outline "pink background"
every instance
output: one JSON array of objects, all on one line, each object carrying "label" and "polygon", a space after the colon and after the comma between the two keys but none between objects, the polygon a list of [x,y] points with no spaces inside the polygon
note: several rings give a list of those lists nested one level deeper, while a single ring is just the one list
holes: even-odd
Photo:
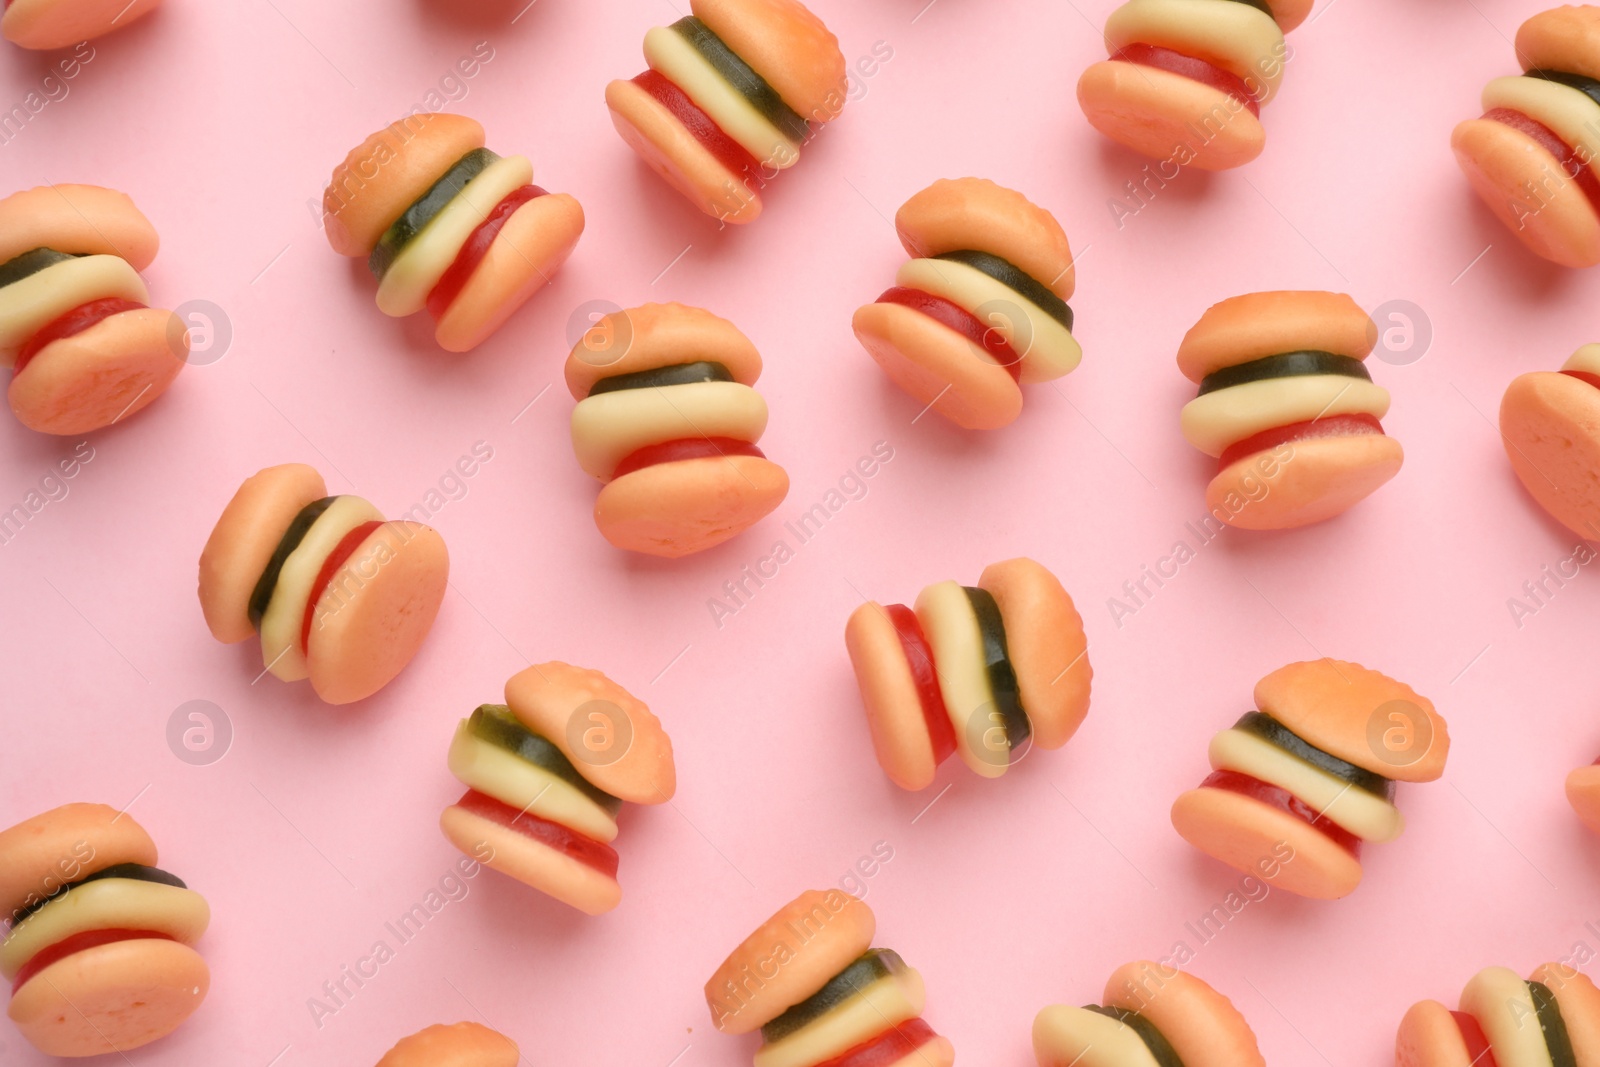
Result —
[{"label": "pink background", "polygon": [[[1190,945],[1194,971],[1234,998],[1273,1064],[1386,1064],[1405,1007],[1425,996],[1450,1001],[1482,965],[1531,966],[1600,944],[1600,851],[1564,804],[1561,778],[1597,753],[1594,564],[1518,624],[1507,601],[1574,552],[1574,538],[1533,507],[1506,464],[1492,421],[1507,381],[1599,338],[1597,275],[1563,272],[1526,255],[1472,198],[1446,146],[1488,78],[1516,71],[1509,39],[1535,3],[1335,0],[1298,31],[1263,159],[1230,175],[1184,174],[1118,227],[1109,206],[1145,164],[1089,130],[1073,96],[1113,1],[816,0],[850,60],[893,50],[747,229],[720,232],[654,179],[613,134],[600,98],[607,79],[638,74],[642,33],[684,14],[671,3],[540,0],[528,9],[441,0],[173,0],[150,20],[94,44],[94,57],[0,154],[4,189],[85,180],[129,191],[164,238],[148,280],[158,304],[212,301],[231,321],[232,345],[136,420],[92,437],[93,460],[0,553],[0,641],[5,667],[0,826],[74,799],[126,805],[160,842],[163,862],[212,902],[210,1002],[174,1037],[126,1057],[135,1065],[362,1065],[423,1024],[477,1017],[515,1037],[530,1064],[747,1065],[755,1042],[714,1033],[699,988],[727,950],[800,888],[841,884],[880,841],[894,858],[864,882],[880,937],[926,975],[929,1019],[970,1064],[1030,1064],[1029,1024],[1042,1005],[1093,1001],[1116,964]],[[1410,300],[1433,333],[1422,359],[1372,365],[1408,460],[1395,482],[1342,519],[1277,537],[1227,531],[1118,626],[1107,601],[1191,534],[1210,464],[1180,437],[1176,412],[1193,391],[1172,362],[1181,334],[1216,299],[1266,287],[1343,289],[1368,308]],[[1407,836],[1367,851],[1365,884],[1331,905],[1273,893],[1203,945],[1188,928],[1241,880],[1186,846],[1167,822],[1171,799],[1206,774],[1206,740],[1247,708],[1254,679],[1283,663],[1322,654],[1357,660],[1411,682],[1448,717],[1455,746],[1443,782],[1400,790]],[[435,819],[461,789],[443,765],[453,724],[524,665],[551,658],[599,667],[650,703],[673,734],[681,786],[673,804],[623,816],[621,909],[592,920],[486,871],[319,1029],[306,1001],[364,955],[457,861]],[[452,587],[428,644],[399,680],[366,704],[336,710],[259,672],[256,646],[221,647],[207,636],[193,592],[199,547],[239,480],[264,465],[301,460],[395,515],[421,501],[480,440],[494,455],[432,519],[453,552]],[[602,542],[589,517],[596,488],[572,460],[560,369],[575,308],[674,299],[708,306],[744,327],[767,358],[768,450],[794,481],[779,513],[727,546],[675,563],[623,556]],[[309,207],[347,148],[425,97],[482,40],[494,56],[448,107],[482,119],[497,151],[530,155],[542,185],[579,196],[590,226],[566,270],[491,342],[466,357],[437,351],[426,319],[384,319],[365,270],[330,253]],[[1003,782],[982,782],[952,760],[927,794],[901,794],[875,766],[840,633],[860,598],[910,601],[922,585],[1022,553],[1057,571],[1085,614],[1096,678],[1090,719],[1065,751],[1034,754]],[[958,432],[893,389],[853,341],[849,314],[886,287],[903,256],[887,219],[933,178],[968,173],[1013,185],[1058,214],[1079,253],[1080,370],[1054,387],[1031,387],[1018,424],[987,436]],[[0,506],[20,501],[77,442],[38,437],[0,418]],[[235,736],[221,761],[192,767],[168,749],[168,718],[191,699],[220,706]],[[883,440],[895,456],[807,545],[783,530]],[[795,558],[718,627],[707,602],[785,538]],[[20,102],[47,74],[46,58],[4,48],[0,103]],[[0,1063],[47,1062],[0,1024]]]}]

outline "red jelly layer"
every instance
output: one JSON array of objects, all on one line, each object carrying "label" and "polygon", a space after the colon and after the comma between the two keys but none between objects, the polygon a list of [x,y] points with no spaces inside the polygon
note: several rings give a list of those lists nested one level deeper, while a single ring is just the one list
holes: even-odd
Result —
[{"label": "red jelly layer", "polygon": [[960,334],[970,342],[985,350],[1016,380],[1020,380],[1021,357],[1006,340],[999,330],[985,324],[965,309],[952,302],[917,289],[902,287],[892,287],[884,292],[875,302],[900,304],[919,312]]},{"label": "red jelly layer", "polygon": [[1355,857],[1359,858],[1360,839],[1319,814],[1316,810],[1292,793],[1247,775],[1231,771],[1217,771],[1208,776],[1201,784],[1201,788],[1212,788],[1243,795],[1286,813],[1310,825]]},{"label": "red jelly layer", "polygon": [[1206,61],[1163,47],[1134,42],[1111,54],[1110,60],[1129,62],[1171,72],[1217,89],[1236,98],[1257,118],[1260,114],[1259,99],[1243,79]]},{"label": "red jelly layer", "polygon": [[309,638],[315,616],[315,607],[330,584],[335,573],[376,529],[384,524],[382,520],[373,520],[355,527],[344,536],[324,562],[312,587],[303,618],[301,637],[302,653],[309,653]]},{"label": "red jelly layer", "polygon": [[1558,160],[1564,173],[1576,182],[1597,212],[1600,212],[1600,180],[1576,151],[1551,129],[1530,116],[1514,109],[1496,108],[1485,113],[1482,117],[1508,126],[1525,134]]},{"label": "red jelly layer", "polygon": [[148,305],[121,298],[104,298],[83,304],[63,314],[40,329],[20,351],[14,365],[14,375],[19,374],[38,352],[52,342],[83,332],[107,318],[127,311],[143,309]]},{"label": "red jelly layer", "polygon": [[764,459],[764,454],[755,444],[726,437],[704,437],[700,438],[680,439],[643,447],[624,457],[613,472],[613,480],[646,467],[683,460],[732,456],[751,456]]},{"label": "red jelly layer", "polygon": [[746,149],[730,137],[676,85],[659,72],[650,69],[632,80],[660,103],[725,167],[737,176],[753,175],[759,172],[761,165]]},{"label": "red jelly layer", "polygon": [[1219,471],[1239,460],[1255,453],[1272,449],[1285,443],[1343,436],[1384,435],[1379,419],[1369,413],[1337,415],[1295,423],[1267,430],[1230,445],[1219,458]]},{"label": "red jelly layer", "polygon": [[901,1024],[814,1067],[890,1067],[910,1056],[938,1036],[920,1016]]},{"label": "red jelly layer", "polygon": [[935,763],[940,764],[956,750],[954,726],[946,709],[938,683],[931,648],[913,610],[902,604],[891,604],[884,610],[894,626],[910,669],[923,715],[933,747]]},{"label": "red jelly layer", "polygon": [[44,949],[22,966],[13,984],[12,991],[13,995],[34,976],[51,965],[71,955],[107,944],[123,941],[155,939],[172,941],[176,940],[166,933],[128,929],[102,929],[78,933]]},{"label": "red jelly layer", "polygon": [[450,266],[429,293],[426,304],[428,311],[436,320],[440,319],[471,278],[505,223],[518,208],[530,201],[548,194],[539,186],[527,185],[515,190],[500,201],[484,220],[470,234]]},{"label": "red jelly layer", "polygon": [[559,824],[510,806],[488,795],[469,789],[456,804],[463,809],[512,830],[614,879],[618,868],[618,854],[610,847]]},{"label": "red jelly layer", "polygon": [[1451,1014],[1463,1038],[1471,1067],[1497,1067],[1497,1063],[1488,1040],[1476,1018],[1469,1014],[1453,1010]]},{"label": "red jelly layer", "polygon": [[1576,378],[1600,389],[1600,376],[1589,372],[1574,370],[1562,370],[1560,373]]}]

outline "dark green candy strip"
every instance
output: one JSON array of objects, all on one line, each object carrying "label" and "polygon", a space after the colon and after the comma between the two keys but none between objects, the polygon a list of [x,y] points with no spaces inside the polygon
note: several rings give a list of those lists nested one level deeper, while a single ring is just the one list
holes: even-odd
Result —
[{"label": "dark green candy strip", "polygon": [[887,977],[904,973],[907,967],[897,953],[886,949],[870,949],[824,985],[819,991],[761,1027],[762,1038],[770,1044],[800,1029],[836,1008],[872,984]]},{"label": "dark green candy strip", "polygon": [[553,743],[526,728],[505,705],[486,705],[476,708],[467,721],[469,729],[476,737],[548,772],[572,786],[613,816],[621,809],[622,801],[601,790],[588,781]]},{"label": "dark green candy strip", "polygon": [[249,619],[253,628],[259,630],[261,620],[269,605],[283,566],[289,556],[299,545],[315,521],[329,508],[338,497],[330,496],[315,501],[301,509],[285,532],[253,590],[248,606]]},{"label": "dark green candy strip", "polygon": [[1550,81],[1570,87],[1584,94],[1600,107],[1600,81],[1580,74],[1551,70],[1536,69],[1525,72],[1525,76]]},{"label": "dark green candy strip", "polygon": [[1373,772],[1340,759],[1312,745],[1273,718],[1259,711],[1252,711],[1241,717],[1236,723],[1234,728],[1257,736],[1309,764],[1347,782],[1352,786],[1386,801],[1392,802],[1395,782]]},{"label": "dark green candy strip", "polygon": [[1554,1067],[1577,1067],[1577,1061],[1567,1028],[1554,995],[1548,987],[1536,981],[1527,981],[1527,985],[1536,1010],[1542,1033]]},{"label": "dark green candy strip", "polygon": [[1031,724],[1021,702],[1020,689],[1015,670],[1009,658],[1003,620],[993,596],[981,588],[963,587],[979,624],[987,673],[995,705],[1005,732],[1012,759],[1018,758],[1018,753],[1031,735]]},{"label": "dark green candy strip", "polygon": [[1070,306],[1046,286],[1002,257],[975,250],[959,250],[938,255],[932,258],[963,263],[978,270],[1011,289],[1037,306],[1049,316],[1070,331],[1073,326],[1074,317]]},{"label": "dark green candy strip", "polygon": [[1116,1019],[1134,1031],[1148,1048],[1158,1067],[1184,1067],[1179,1056],[1161,1032],[1146,1018],[1137,1012],[1124,1009],[1094,1005],[1085,1005],[1085,1010]]},{"label": "dark green candy strip", "polygon": [[469,182],[500,157],[483,147],[468,153],[458,161],[419,198],[411,204],[381,237],[369,256],[369,269],[377,279],[381,280],[406,246],[454,199]]},{"label": "dark green candy strip", "polygon": [[80,257],[42,247],[24,252],[0,265],[0,288],[10,285],[60,262]]},{"label": "dark green candy strip", "polygon": [[186,884],[176,876],[157,868],[131,863],[126,863],[107,867],[59,889],[48,897],[38,900],[14,913],[12,920],[13,929],[28,917],[72,890],[91,882],[107,879],[127,879],[161,884],[181,889],[187,888]]},{"label": "dark green candy strip", "polygon": [[1362,360],[1318,350],[1304,350],[1273,355],[1220,369],[1202,379],[1198,395],[1203,395],[1223,389],[1255,381],[1299,376],[1332,374],[1370,381],[1371,377]]},{"label": "dark green candy strip", "polygon": [[807,120],[791,108],[765,79],[747,64],[698,18],[689,15],[669,27],[686,39],[735,90],[791,141],[802,143],[809,137],[809,126]]},{"label": "dark green candy strip", "polygon": [[629,389],[650,388],[704,382],[734,382],[734,377],[726,366],[717,362],[704,361],[661,367],[603,378],[594,384],[587,395],[592,396]]}]

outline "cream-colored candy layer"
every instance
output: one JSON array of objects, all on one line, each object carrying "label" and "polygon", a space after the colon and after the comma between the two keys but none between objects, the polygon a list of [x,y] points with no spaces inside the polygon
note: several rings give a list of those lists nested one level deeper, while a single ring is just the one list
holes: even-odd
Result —
[{"label": "cream-colored candy layer", "polygon": [[597,841],[608,843],[616,838],[619,826],[611,815],[569,783],[546,770],[474,735],[465,719],[458,726],[448,753],[448,768],[464,784],[509,806],[567,827]]},{"label": "cream-colored candy layer", "polygon": [[754,1067],[809,1067],[835,1058],[844,1052],[920,1015],[925,1005],[925,986],[919,972],[909,968],[901,975],[888,975],[868,985],[822,1016],[775,1042],[761,1046],[754,1056]]},{"label": "cream-colored candy layer", "polygon": [[799,158],[799,145],[789,139],[724,78],[686,38],[668,27],[654,27],[647,32],[644,41],[644,55],[650,68],[665,76],[679,88],[727,134],[759,162],[782,169],[792,166]]},{"label": "cream-colored candy layer", "polygon": [[1214,736],[1208,749],[1212,769],[1240,772],[1290,792],[1319,813],[1364,840],[1384,842],[1398,838],[1404,830],[1403,818],[1395,806],[1324,771],[1255,735],[1239,729],[1228,729]]},{"label": "cream-colored candy layer", "polygon": [[1343,375],[1302,375],[1254,381],[1210,392],[1186,403],[1181,414],[1181,429],[1188,442],[1211,456],[1219,456],[1230,445],[1270,429],[1336,415],[1369,414],[1381,419],[1389,410],[1389,392],[1370,381]]},{"label": "cream-colored candy layer", "polygon": [[680,439],[722,437],[756,443],[766,428],[768,412],[764,398],[753,388],[736,382],[696,382],[662,387],[624,389],[585,398],[573,409],[571,428],[572,447],[584,472],[608,482],[620,461],[641,448]]},{"label": "cream-colored candy layer", "polygon": [[403,317],[423,310],[429,294],[449,268],[472,232],[507,195],[532,182],[533,170],[531,162],[524,156],[508,156],[496,160],[468,182],[446,206],[416,234],[395,259],[380,282],[376,299],[379,309],[389,316]]},{"label": "cream-colored candy layer", "polygon": [[[973,267],[953,260],[913,259],[903,264],[896,273],[896,285],[916,289],[955,303],[986,325],[996,329],[1021,356],[1020,381],[1025,384],[1053,380],[1073,371],[1081,360],[1081,348],[1066,327],[1016,291]],[[1021,328],[1014,322],[1016,310],[1021,312],[1027,325]],[[980,354],[992,362],[999,362],[980,349]]]},{"label": "cream-colored candy layer", "polygon": [[0,289],[0,366],[13,366],[20,350],[44,326],[77,307],[99,299],[118,298],[147,303],[149,296],[144,282],[131,265],[118,256],[102,254],[78,257],[59,262]]},{"label": "cream-colored candy layer", "polygon": [[1591,170],[1600,175],[1600,105],[1582,92],[1569,86],[1544,79],[1524,76],[1499,77],[1488,83],[1482,93],[1483,110],[1507,108],[1523,113],[1546,126],[1578,153],[1578,158],[1586,160]]},{"label": "cream-colored candy layer", "polygon": [[360,497],[345,495],[337,498],[313,523],[297,546],[285,560],[260,625],[260,636],[264,665],[277,677],[287,682],[307,678],[309,670],[300,642],[305,612],[312,588],[323,564],[347,533],[366,522],[383,520],[383,516],[373,505]]},{"label": "cream-colored candy layer", "polygon": [[1600,375],[1600,343],[1582,345],[1563,365],[1562,370],[1580,371],[1592,374]]},{"label": "cream-colored candy layer", "polygon": [[1137,1032],[1119,1020],[1081,1008],[1062,1005],[1053,1005],[1044,1009],[1036,1016],[1033,1028],[1033,1044],[1038,1063],[1052,1067],[1159,1067],[1152,1053]]},{"label": "cream-colored candy layer", "polygon": [[1538,1021],[1536,1007],[1526,982],[1509,968],[1492,967],[1479,972],[1463,990],[1460,1001],[1460,1010],[1475,1017],[1492,1047],[1495,1058],[1500,1067],[1553,1067],[1553,1061]]},{"label": "cream-colored candy layer", "polygon": [[1002,776],[1008,768],[1010,754],[1002,732],[991,721],[996,711],[983,651],[982,632],[965,590],[955,581],[945,581],[923,588],[913,609],[929,643],[943,701],[954,726],[957,750],[966,764],[979,775],[992,778]]},{"label": "cream-colored candy layer", "polygon": [[1275,96],[1283,75],[1285,48],[1282,32],[1272,17],[1250,5],[1232,0],[1131,0],[1108,16],[1104,31],[1108,49],[1113,52],[1131,44],[1142,43],[1164,47],[1210,61],[1243,79],[1262,104]]},{"label": "cream-colored candy layer", "polygon": [[78,934],[95,930],[128,929],[164,933],[183,943],[192,944],[204,933],[210,918],[209,905],[199,893],[173,886],[127,878],[104,878],[77,886],[38,910],[22,922],[0,944],[0,973],[10,982],[23,966],[42,950]]}]

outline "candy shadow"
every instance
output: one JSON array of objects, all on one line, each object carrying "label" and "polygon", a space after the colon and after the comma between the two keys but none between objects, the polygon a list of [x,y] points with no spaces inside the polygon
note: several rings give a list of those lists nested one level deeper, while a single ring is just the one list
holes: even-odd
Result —
[{"label": "candy shadow", "polygon": [[[740,247],[740,241],[752,239],[740,234],[762,226],[768,215],[781,211],[790,194],[785,192],[786,187],[796,180],[792,172],[801,171],[799,179],[803,182],[807,168],[804,158],[793,167],[769,179],[758,178],[748,184],[760,199],[762,210],[755,220],[747,223],[731,223],[705,213],[658,175],[618,136],[616,145],[631,158],[630,179],[637,188],[645,212],[650,218],[675,217],[698,221],[702,224],[694,231],[702,235],[698,240],[709,240],[707,248],[731,250]],[[802,149],[802,153],[815,150],[817,141],[813,140]],[[617,167],[625,165],[618,160]]]},{"label": "candy shadow", "polygon": [[729,230],[747,230],[761,222],[768,214],[782,211],[784,203],[792,195],[787,190],[793,185],[807,181],[807,174],[811,175],[813,181],[824,165],[819,161],[827,160],[845,149],[835,149],[831,145],[840,138],[829,132],[843,113],[842,109],[832,120],[824,124],[812,123],[811,134],[800,146],[798,160],[790,167],[770,175],[763,169],[750,184],[762,202],[762,215],[752,224],[728,225],[716,220],[719,227]]},{"label": "candy shadow", "polygon": [[[1185,863],[1187,870],[1186,884],[1202,889],[1213,904],[1220,904],[1230,895],[1241,895],[1240,884],[1243,879],[1252,878],[1263,885],[1271,885],[1257,874],[1240,871],[1216,859],[1192,845],[1174,831],[1176,846],[1182,848],[1189,854]],[[1318,917],[1326,914],[1329,904],[1337,902],[1304,897],[1277,886],[1271,886],[1270,892],[1259,901],[1251,900],[1250,909],[1259,909],[1261,922],[1281,930],[1292,929],[1303,932]],[[1197,951],[1202,954],[1211,941],[1198,944]],[[1352,895],[1361,891],[1359,884]]]},{"label": "candy shadow", "polygon": [[1579,537],[1592,543],[1600,540],[1600,531],[1593,532],[1586,536],[1576,534],[1547,512],[1530,493],[1507,461],[1501,465],[1499,476],[1518,500],[1515,506],[1522,510],[1548,534],[1551,551],[1570,551],[1574,539]]},{"label": "candy shadow", "polygon": [[1573,288],[1581,283],[1581,271],[1547,261],[1526,248],[1515,234],[1498,220],[1469,186],[1458,190],[1456,228],[1462,234],[1471,236],[1470,244],[1479,249],[1488,249],[1481,260],[1471,266],[1463,264],[1457,269],[1463,271],[1450,284],[1465,283],[1477,272],[1487,273],[1493,278],[1492,286],[1497,295],[1514,297],[1537,305],[1555,305],[1568,299]]},{"label": "candy shadow", "polygon": [[[160,34],[173,32],[174,18],[166,4],[160,4],[138,18],[108,33],[83,43],[77,43],[48,51],[27,53],[38,58],[38,72],[43,75],[54,61],[71,57],[75,51],[87,44],[93,51],[90,65],[110,56],[133,56],[132,62],[145,63],[150,55],[169,52],[170,40],[166,45],[147,40]],[[25,51],[12,48],[8,45],[7,51]]]},{"label": "candy shadow", "polygon": [[[473,880],[469,897],[462,902],[460,922],[467,923],[489,935],[493,941],[508,944],[536,945],[555,949],[592,938],[590,923],[603,921],[604,917],[592,918],[530,886],[485,866]],[[448,863],[463,854],[450,849]],[[627,907],[626,895],[621,906]]]},{"label": "candy shadow", "polygon": [[0,431],[0,446],[6,454],[8,467],[18,476],[27,480],[19,491],[19,495],[37,487],[39,477],[47,473],[58,474],[56,463],[70,454],[79,441],[88,440],[92,447],[99,449],[130,425],[136,425],[140,416],[159,406],[163,398],[157,398],[147,409],[112,427],[74,435],[54,435],[31,430],[17,419],[7,403],[0,412],[0,422],[4,422],[4,429]]},{"label": "candy shadow", "polygon": [[498,35],[508,32],[526,32],[554,5],[552,0],[452,0],[417,0],[416,7],[422,23],[436,28],[462,27],[483,31],[494,30]]},{"label": "candy shadow", "polygon": [[234,659],[233,675],[249,689],[266,690],[262,695],[271,700],[273,717],[303,719],[294,724],[296,728],[315,730],[321,720],[327,717],[328,709],[336,707],[361,708],[376,702],[371,698],[351,705],[335,706],[322,701],[311,687],[309,680],[286,682],[267,671],[263,657],[259,630],[245,640],[226,646],[226,654]]},{"label": "candy shadow", "polygon": [[[902,391],[877,365],[865,351],[857,349],[851,359],[865,364],[863,371],[875,378],[880,429],[887,427],[897,435],[891,439],[898,442],[902,437],[913,441],[920,454],[928,454],[937,462],[980,467],[992,461],[992,453],[1003,445],[997,434],[1004,434],[1007,428],[994,431],[963,429],[925,403]],[[1020,424],[1030,416],[1025,399],[1023,410],[1013,425]]]},{"label": "candy shadow", "polygon": [[[1207,545],[1216,545],[1219,555],[1247,575],[1253,573],[1251,566],[1268,559],[1276,563],[1295,559],[1309,553],[1334,552],[1342,537],[1350,536],[1340,532],[1342,524],[1357,522],[1365,500],[1359,501],[1343,512],[1323,520],[1303,525],[1278,529],[1254,529],[1225,523],[1219,532],[1214,524],[1221,521],[1207,509],[1204,493],[1216,470],[1212,467],[1212,473],[1206,476],[1196,495],[1192,522],[1206,519],[1205,528],[1215,534]],[[1380,493],[1390,487],[1386,484],[1375,492]]]},{"label": "candy shadow", "polygon": [[1590,831],[1580,822],[1574,812],[1570,817],[1571,850],[1589,870],[1591,879],[1600,878],[1600,838]]},{"label": "candy shadow", "polygon": [[451,353],[440,347],[434,337],[435,323],[426,309],[400,319],[383,314],[375,305],[378,283],[369,269],[365,257],[347,257],[345,266],[351,290],[364,297],[361,315],[372,320],[364,326],[390,341],[394,348],[409,357],[434,361],[459,358],[472,353]]},{"label": "candy shadow", "polygon": [[[1169,199],[1181,203],[1192,204],[1209,198],[1216,184],[1218,172],[1201,170],[1193,167],[1180,167],[1168,161],[1145,156],[1102,136],[1097,136],[1097,153],[1099,167],[1106,177],[1117,183],[1110,190],[1111,198],[1122,201],[1134,215],[1157,202]],[[1138,199],[1127,189],[1130,181],[1139,192]],[[1168,171],[1177,170],[1169,178]]]},{"label": "candy shadow", "polygon": [[676,234],[675,240],[692,240],[697,243],[706,241],[708,249],[722,246],[709,242],[721,240],[723,233],[743,228],[707,215],[658,175],[617,135],[613,154],[604,161],[628,186],[627,196],[637,212],[650,221],[663,220],[670,222]]},{"label": "candy shadow", "polygon": [[[658,556],[617,547],[606,540],[593,519],[593,504],[605,484],[583,471],[569,449],[551,459],[551,476],[560,480],[552,489],[552,498],[582,502],[564,519],[582,529],[587,545],[569,562],[575,569],[600,568],[633,584],[627,595],[652,595],[664,583],[668,586],[692,586],[709,581],[715,585],[734,575],[753,559],[767,554],[776,539],[788,539],[783,524],[789,516],[785,509],[796,503],[796,488],[792,483],[788,494],[771,513],[717,545],[679,557]],[[550,390],[559,403],[573,404],[558,372]],[[570,416],[571,407],[562,409],[557,417],[564,425]],[[784,457],[768,454],[768,459],[782,466]],[[539,406],[549,403],[549,396]]]}]

